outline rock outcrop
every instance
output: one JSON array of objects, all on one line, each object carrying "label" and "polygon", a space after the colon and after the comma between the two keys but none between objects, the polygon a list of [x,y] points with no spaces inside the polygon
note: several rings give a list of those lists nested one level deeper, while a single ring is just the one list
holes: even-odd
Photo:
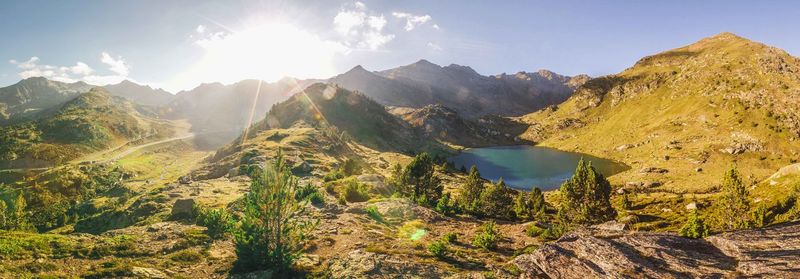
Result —
[{"label": "rock outcrop", "polygon": [[525,276],[536,278],[721,278],[733,277],[787,278],[800,276],[800,222],[760,229],[746,230],[720,234],[703,239],[690,239],[667,233],[635,232],[595,228],[584,228],[568,234],[557,241],[543,246],[531,254],[519,256],[513,261]]}]

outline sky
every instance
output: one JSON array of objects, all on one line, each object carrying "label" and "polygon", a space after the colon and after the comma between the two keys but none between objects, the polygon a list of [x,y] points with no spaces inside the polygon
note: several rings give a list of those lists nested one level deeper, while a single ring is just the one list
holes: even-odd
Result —
[{"label": "sky", "polygon": [[244,1],[46,1],[31,0],[0,2],[0,34],[4,35],[0,49],[0,86],[7,86],[27,77],[40,76],[67,82],[84,81],[98,86],[126,79],[175,92],[193,88],[202,83],[219,82],[227,84],[250,78],[274,81],[287,76],[298,78],[327,78],[359,65],[371,70],[381,70],[408,64],[423,59],[442,65],[466,65],[485,75],[547,69],[566,75],[587,74],[595,76],[617,73],[632,65],[641,57],[692,43],[702,38],[726,31],[785,50],[794,55],[800,54],[800,2],[794,1],[504,1],[272,1],[262,0]]}]

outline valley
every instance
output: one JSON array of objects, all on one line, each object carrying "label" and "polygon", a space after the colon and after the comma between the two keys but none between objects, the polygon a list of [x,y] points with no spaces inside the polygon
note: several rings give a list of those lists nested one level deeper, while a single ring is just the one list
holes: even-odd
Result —
[{"label": "valley", "polygon": [[[800,110],[800,61],[784,51],[728,33],[722,33],[679,48],[645,57],[620,73],[598,77],[560,75],[547,70],[485,76],[464,65],[439,66],[426,60],[374,73],[359,66],[329,79],[244,80],[233,84],[209,83],[176,94],[127,81],[102,87],[30,78],[0,90],[0,262],[0,277],[53,278],[557,278],[599,277],[627,278],[746,277],[791,277],[800,273],[800,234],[800,154]],[[270,268],[253,268],[253,263],[277,256],[258,253],[281,242],[258,243],[252,236],[275,233],[287,242],[289,262],[270,262]],[[282,229],[259,227],[265,216],[279,218]]]}]

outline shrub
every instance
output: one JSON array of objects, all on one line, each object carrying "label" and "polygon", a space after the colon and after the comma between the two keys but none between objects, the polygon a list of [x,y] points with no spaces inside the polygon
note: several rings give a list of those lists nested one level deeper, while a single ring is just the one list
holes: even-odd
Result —
[{"label": "shrub", "polygon": [[449,243],[456,243],[458,240],[458,234],[457,234],[454,232],[450,232],[446,234],[441,238],[446,242]]},{"label": "shrub", "polygon": [[481,192],[478,204],[478,208],[481,213],[482,214],[496,218],[507,219],[507,220],[514,219],[515,215],[513,208],[513,202],[515,191],[507,187],[501,178],[497,183],[494,183]]},{"label": "shrub", "polygon": [[763,227],[769,223],[770,222],[769,213],[770,213],[766,206],[762,203],[761,202],[751,214],[751,218],[752,224],[753,226],[758,228]]},{"label": "shrub", "polygon": [[199,253],[195,251],[191,250],[185,250],[177,252],[169,257],[172,260],[177,262],[190,263],[196,262],[202,259],[202,255]]},{"label": "shrub", "polygon": [[720,225],[724,229],[738,229],[748,227],[748,220],[750,207],[748,199],[748,192],[741,178],[740,174],[734,166],[725,173],[721,189],[722,193],[718,201],[719,202],[716,209],[716,216]]},{"label": "shrub", "polygon": [[236,264],[238,269],[247,270],[270,269],[279,274],[288,272],[292,264],[299,255],[308,233],[317,224],[304,219],[298,218],[302,215],[304,207],[296,200],[297,179],[293,175],[283,159],[282,153],[278,152],[277,156],[272,163],[264,168],[260,175],[253,179],[250,188],[244,199],[244,209],[241,225],[234,235],[234,239],[236,246],[237,260]]},{"label": "shrub", "polygon": [[542,192],[538,187],[533,187],[531,191],[527,193],[523,192],[519,192],[515,198],[514,207],[514,211],[518,219],[530,220],[544,216],[545,212],[545,200]]},{"label": "shrub", "polygon": [[320,192],[318,188],[310,184],[306,184],[299,188],[296,193],[296,199],[299,201],[308,201],[315,205],[319,205],[324,204],[324,198]]},{"label": "shrub", "polygon": [[621,196],[620,201],[620,208],[624,210],[630,210],[632,206],[632,204],[629,198],[629,194],[625,194]]},{"label": "shrub", "polygon": [[361,174],[362,170],[361,171],[361,166],[354,160],[349,158],[344,161],[344,162],[340,169],[340,170],[344,175],[345,176],[349,176]]},{"label": "shrub", "polygon": [[480,230],[476,235],[473,241],[473,245],[486,249],[490,250],[496,248],[499,240],[499,233],[496,228],[496,225],[494,221],[488,221],[483,224]]},{"label": "shrub", "polygon": [[334,181],[341,179],[345,177],[344,173],[343,173],[338,169],[334,170],[333,170],[324,175],[323,180],[323,181],[327,182]]},{"label": "shrub", "polygon": [[369,200],[369,189],[368,185],[359,182],[353,179],[347,181],[340,195],[340,199],[344,200],[348,202],[361,202]]},{"label": "shrub", "polygon": [[454,214],[458,212],[458,209],[456,204],[451,198],[451,197],[450,193],[446,193],[440,198],[435,207],[435,210],[445,215],[450,215]]},{"label": "shrub", "polygon": [[213,239],[220,239],[234,227],[234,222],[230,214],[226,210],[221,208],[209,209],[198,207],[197,210],[196,224],[207,228],[207,235]]},{"label": "shrub", "polygon": [[447,254],[449,249],[448,250],[447,242],[438,240],[433,242],[427,246],[427,250],[431,253],[430,254],[438,258],[442,258],[446,257]]},{"label": "shrub", "polygon": [[584,224],[594,224],[603,222],[614,219],[616,213],[610,202],[611,185],[605,177],[601,174],[590,164],[581,159],[572,177],[561,185],[560,189],[561,199],[559,211],[559,216],[569,223]]},{"label": "shrub", "polygon": [[709,233],[709,229],[705,224],[703,219],[698,214],[697,210],[693,210],[683,227],[680,228],[679,234],[684,237],[693,238],[701,238],[707,236]]},{"label": "shrub", "polygon": [[372,219],[380,223],[383,223],[384,221],[383,217],[382,216],[378,210],[376,206],[372,205],[371,206],[367,206],[365,210],[366,210],[367,215]]},{"label": "shrub", "polygon": [[550,226],[541,231],[541,233],[537,236],[543,241],[550,241],[559,239],[562,236],[566,233],[566,227],[560,224],[551,224]]}]

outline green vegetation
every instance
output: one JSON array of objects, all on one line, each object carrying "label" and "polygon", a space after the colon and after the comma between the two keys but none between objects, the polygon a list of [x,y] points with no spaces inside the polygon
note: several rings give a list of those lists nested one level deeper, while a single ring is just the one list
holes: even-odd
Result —
[{"label": "green vegetation", "polygon": [[448,243],[452,244],[457,242],[458,240],[458,234],[454,232],[449,232],[442,237],[442,240]]},{"label": "green vegetation", "polygon": [[560,218],[567,222],[575,224],[593,224],[600,223],[611,220],[615,217],[616,213],[610,202],[611,184],[590,164],[581,159],[572,177],[561,185],[560,192],[562,199],[560,204],[559,213]]},{"label": "green vegetation", "polygon": [[372,205],[368,206],[367,206],[365,210],[368,216],[372,219],[379,223],[384,223],[384,221],[383,217],[378,210],[376,206]]},{"label": "green vegetation", "polygon": [[749,216],[750,206],[748,198],[748,192],[741,178],[740,174],[736,168],[732,167],[724,175],[721,189],[722,193],[718,200],[716,211],[717,221],[722,229],[737,229],[749,227]]},{"label": "green vegetation", "polygon": [[443,195],[436,204],[434,208],[436,211],[441,213],[445,215],[452,215],[458,213],[460,210],[455,201],[451,197],[449,192]]},{"label": "green vegetation", "polygon": [[438,258],[445,258],[449,252],[448,243],[444,241],[440,240],[436,240],[427,246],[427,250],[428,250],[430,254]]},{"label": "green vegetation", "polygon": [[475,236],[472,243],[473,245],[489,250],[495,249],[500,238],[499,230],[497,230],[496,225],[494,221],[488,221],[483,224],[479,232]]},{"label": "green vegetation", "polygon": [[345,182],[343,189],[340,194],[340,200],[348,202],[362,202],[366,201],[370,199],[369,192],[370,190],[368,185],[361,183],[354,179],[350,179]]},{"label": "green vegetation", "polygon": [[545,205],[546,207],[544,196],[541,190],[537,187],[533,187],[531,191],[527,193],[523,192],[520,192],[516,195],[514,203],[514,211],[517,217],[517,218],[525,220],[532,220],[540,218],[545,215]]},{"label": "green vegetation", "polygon": [[424,221],[420,220],[412,220],[403,223],[398,229],[397,235],[399,239],[404,240],[416,241],[421,239],[427,234],[427,230],[425,229],[425,225]]},{"label": "green vegetation", "polygon": [[501,177],[497,183],[492,183],[481,192],[478,202],[478,211],[481,215],[510,220],[514,219],[516,216],[514,210],[514,206],[513,199],[517,192],[507,187]]},{"label": "green vegetation", "polygon": [[693,238],[702,238],[709,235],[709,229],[706,225],[702,217],[699,216],[697,210],[693,210],[689,216],[684,226],[680,228],[679,234],[684,237]]},{"label": "green vegetation", "polygon": [[478,211],[478,203],[481,193],[483,189],[483,179],[481,178],[476,166],[474,164],[470,169],[467,178],[466,182],[459,190],[459,196],[458,202],[463,209],[468,212],[475,215]]},{"label": "green vegetation", "polygon": [[428,205],[434,205],[442,196],[443,186],[435,175],[435,165],[431,156],[427,153],[423,152],[415,157],[403,170],[399,177],[394,180],[396,190],[403,195],[411,198],[419,204]]},{"label": "green vegetation", "polygon": [[314,205],[324,205],[325,201],[323,196],[319,189],[311,184],[306,184],[297,189],[296,195],[296,199],[300,201],[305,200],[310,202]]},{"label": "green vegetation", "polygon": [[254,177],[250,187],[250,192],[246,194],[244,201],[244,212],[239,229],[235,231],[234,237],[238,259],[236,266],[242,270],[249,270],[270,269],[279,273],[284,273],[289,271],[292,264],[301,252],[302,244],[306,239],[309,231],[317,224],[300,218],[304,210],[303,205],[295,199],[298,186],[297,180],[292,174],[279,151],[279,153],[272,163],[265,167],[260,176]]},{"label": "green vegetation", "polygon": [[219,208],[210,209],[201,207],[196,208],[197,213],[196,222],[198,225],[206,227],[208,236],[214,239],[222,239],[226,234],[232,230],[234,226],[234,222],[232,217],[225,209]]}]

